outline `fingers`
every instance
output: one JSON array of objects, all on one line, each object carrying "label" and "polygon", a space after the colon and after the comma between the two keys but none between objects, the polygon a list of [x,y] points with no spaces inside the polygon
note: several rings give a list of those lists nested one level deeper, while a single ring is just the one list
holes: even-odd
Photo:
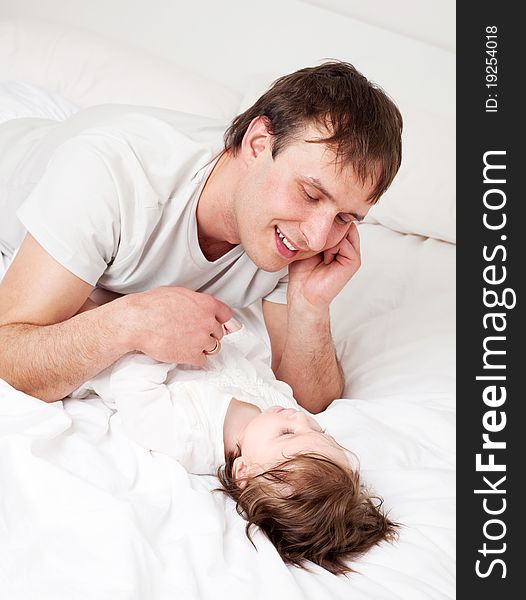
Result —
[{"label": "fingers", "polygon": [[340,244],[323,252],[323,261],[325,265],[329,264],[333,261],[335,256],[339,253]]},{"label": "fingers", "polygon": [[211,328],[210,335],[214,338],[218,340],[221,340],[224,334],[224,329],[221,323],[215,319],[211,326]]},{"label": "fingers", "polygon": [[243,326],[234,318],[233,318],[228,321],[224,323],[222,327],[225,335],[239,330]]},{"label": "fingers", "polygon": [[210,326],[210,333],[206,338],[203,345],[203,351],[205,355],[209,355],[218,353],[221,348],[221,340],[225,334],[225,330],[222,324],[216,318]]},{"label": "fingers", "polygon": [[356,259],[360,260],[360,241],[357,225],[353,222],[344,238],[336,245],[328,249],[323,252],[323,259],[325,266],[331,263],[339,256],[348,259]]},{"label": "fingers", "polygon": [[217,354],[221,349],[221,342],[217,339],[211,336],[210,335],[210,339],[214,342],[212,347],[210,348],[205,348],[202,352],[206,355],[210,355]]},{"label": "fingers", "polygon": [[202,367],[207,363],[207,359],[208,357],[203,351],[194,359],[186,363],[196,367]]},{"label": "fingers", "polygon": [[338,254],[334,259],[343,264],[354,265],[355,269],[359,268],[361,264],[361,258],[360,253],[358,248],[358,251],[349,240],[345,239],[340,245],[340,248]]},{"label": "fingers", "polygon": [[357,226],[353,222],[353,224],[346,236],[340,243],[338,246],[338,254],[343,257],[349,259],[355,259],[359,261],[361,260],[360,240]]},{"label": "fingers", "polygon": [[348,232],[346,238],[352,245],[355,249],[359,256],[360,254],[360,238],[357,225],[354,221]]},{"label": "fingers", "polygon": [[215,317],[218,322],[222,325],[228,321],[232,318],[232,312],[230,308],[224,303],[219,300],[215,299],[216,304],[215,313]]}]

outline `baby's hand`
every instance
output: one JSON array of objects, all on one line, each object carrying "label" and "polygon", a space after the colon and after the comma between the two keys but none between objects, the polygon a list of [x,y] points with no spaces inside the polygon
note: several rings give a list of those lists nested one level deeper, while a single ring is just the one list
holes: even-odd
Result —
[{"label": "baby's hand", "polygon": [[239,330],[242,326],[238,321],[233,318],[231,318],[231,319],[223,324],[223,330],[225,335],[232,333]]}]

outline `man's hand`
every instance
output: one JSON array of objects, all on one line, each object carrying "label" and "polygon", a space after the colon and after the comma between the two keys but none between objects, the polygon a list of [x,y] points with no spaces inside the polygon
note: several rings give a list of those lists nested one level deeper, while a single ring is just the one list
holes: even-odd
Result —
[{"label": "man's hand", "polygon": [[289,266],[288,305],[279,305],[263,302],[265,320],[272,344],[272,365],[277,377],[287,382],[293,388],[295,397],[301,405],[314,413],[322,411],[336,398],[341,397],[344,384],[343,374],[337,359],[330,332],[330,320],[329,305],[360,267],[360,246],[357,226],[352,224],[339,244],[326,250],[322,254],[294,262]]},{"label": "man's hand", "polygon": [[288,302],[290,306],[298,303],[303,305],[306,300],[309,307],[321,309],[326,308],[339,293],[360,267],[361,262],[360,251],[360,241],[357,227],[353,222],[348,230],[346,235],[339,244],[326,250],[321,254],[306,259],[293,262],[289,266]]},{"label": "man's hand", "polygon": [[210,296],[174,287],[133,294],[110,301],[110,296],[88,298],[93,287],[70,272],[54,259],[28,234],[0,284],[0,377],[17,389],[49,402],[64,398],[73,390],[130,351],[139,350],[163,361],[201,365],[207,360],[203,350],[211,351],[223,334],[222,323],[229,320],[231,312],[227,306]]},{"label": "man's hand", "polygon": [[129,333],[131,347],[160,361],[179,363],[201,366],[205,364],[207,357],[203,352],[213,350],[217,340],[221,340],[224,332],[222,325],[233,317],[230,308],[222,302],[207,294],[195,292],[182,287],[163,287],[131,295],[126,297],[130,311]]}]

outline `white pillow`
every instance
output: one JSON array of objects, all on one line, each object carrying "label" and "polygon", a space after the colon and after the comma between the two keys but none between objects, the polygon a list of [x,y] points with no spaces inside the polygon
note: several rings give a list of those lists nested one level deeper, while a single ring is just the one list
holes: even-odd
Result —
[{"label": "white pillow", "polygon": [[18,81],[0,81],[0,123],[14,118],[37,117],[58,120],[64,120],[76,112],[80,108],[58,95],[26,82]]},{"label": "white pillow", "polygon": [[428,112],[419,108],[400,106],[404,122],[403,145],[403,156],[401,168],[390,188],[368,214],[367,221],[381,224],[399,232],[434,238],[454,243],[456,239],[455,171],[455,122],[453,118]]},{"label": "white pillow", "polygon": [[[0,81],[0,129],[4,122],[14,119],[32,117],[61,121],[67,118],[79,110],[79,107],[56,94],[29,83],[21,81]],[[6,173],[0,173],[0,226],[0,254],[11,255],[18,245],[23,234],[23,229],[17,219],[13,223],[14,206],[18,205],[18,199],[29,193],[31,185],[14,185],[5,180]],[[7,159],[9,164],[9,155],[5,155]],[[8,165],[8,172],[12,169]]]},{"label": "white pillow", "polygon": [[37,21],[11,20],[0,22],[0,80],[24,80],[53,91],[82,107],[107,103],[119,103],[137,105],[156,106],[228,121],[235,115],[241,97],[229,88],[200,76],[169,61],[112,41],[93,33],[73,28]]}]

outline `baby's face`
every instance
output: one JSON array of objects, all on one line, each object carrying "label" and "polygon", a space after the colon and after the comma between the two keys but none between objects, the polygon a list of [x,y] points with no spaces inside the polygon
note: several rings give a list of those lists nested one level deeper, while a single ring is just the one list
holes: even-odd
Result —
[{"label": "baby's face", "polygon": [[313,417],[294,409],[273,406],[259,414],[250,421],[246,427],[241,440],[241,454],[250,472],[261,472],[278,464],[287,458],[300,453],[314,452],[322,455],[344,466],[350,466],[345,452],[335,441],[332,437],[324,433],[321,427]]}]

